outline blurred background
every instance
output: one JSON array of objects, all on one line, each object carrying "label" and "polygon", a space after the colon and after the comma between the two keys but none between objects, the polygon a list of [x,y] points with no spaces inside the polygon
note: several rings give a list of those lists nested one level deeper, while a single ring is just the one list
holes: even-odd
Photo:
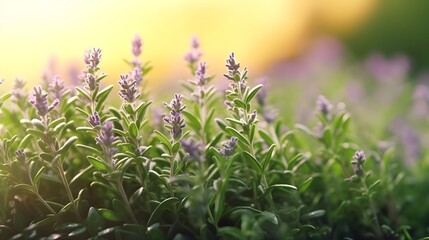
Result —
[{"label": "blurred background", "polygon": [[219,1],[179,0],[161,1],[86,1],[82,0],[64,1],[0,0],[0,77],[6,80],[4,87],[10,87],[15,77],[20,77],[30,82],[39,82],[45,71],[55,72],[67,81],[82,70],[83,66],[82,57],[85,50],[96,46],[103,50],[102,69],[109,74],[109,81],[116,82],[120,73],[128,71],[123,60],[131,58],[130,43],[135,34],[141,35],[143,42],[143,61],[150,61],[155,68],[151,71],[149,85],[157,87],[162,86],[166,82],[189,77],[183,57],[189,47],[190,36],[198,36],[211,72],[219,76],[224,70],[224,62],[228,54],[233,51],[251,71],[251,76],[257,77],[265,74],[272,66],[301,56],[319,39],[328,37],[346,49],[349,57],[363,59],[375,51],[385,56],[391,56],[399,53],[408,56],[413,61],[413,70],[424,68],[429,62],[428,45],[426,40],[429,36],[427,12],[429,2],[420,0],[406,2],[398,0],[383,1],[365,0],[325,0],[321,1],[277,0],[267,2],[255,1]]},{"label": "blurred background", "polygon": [[102,49],[101,70],[109,75],[103,83],[118,83],[119,75],[130,70],[124,60],[132,60],[131,41],[137,33],[143,38],[142,62],[149,61],[154,68],[145,79],[153,95],[176,91],[181,80],[189,79],[191,75],[183,56],[189,51],[191,36],[199,37],[203,54],[202,59],[208,63],[208,73],[214,75],[221,87],[227,85],[222,75],[226,58],[233,50],[239,62],[248,67],[251,82],[265,82],[271,92],[268,98],[289,126],[298,122],[311,122],[314,117],[315,100],[322,93],[334,102],[345,102],[354,115],[360,135],[375,142],[385,139],[396,142],[410,165],[423,155],[421,146],[429,143],[429,131],[425,128],[429,109],[428,67],[429,63],[429,1],[421,0],[410,1],[338,0],[309,1],[295,0],[251,1],[238,0],[234,1],[221,0],[117,1],[110,0],[98,1],[0,0],[0,79],[5,79],[0,92],[10,91],[17,76],[28,82],[27,89],[42,81],[42,77],[57,74],[68,84],[78,84],[78,77],[84,67],[83,56],[85,50],[95,47]]}]

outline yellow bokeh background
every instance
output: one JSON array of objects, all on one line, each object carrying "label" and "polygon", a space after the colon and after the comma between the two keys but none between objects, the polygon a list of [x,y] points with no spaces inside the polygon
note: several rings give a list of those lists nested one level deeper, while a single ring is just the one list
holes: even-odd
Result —
[{"label": "yellow bokeh background", "polygon": [[102,0],[87,1],[81,0],[66,1],[0,0],[0,77],[6,80],[2,88],[9,88],[16,77],[21,77],[33,84],[39,82],[45,69],[51,64],[60,76],[67,81],[69,69],[83,67],[82,57],[85,49],[100,47],[103,52],[101,69],[109,75],[108,81],[115,82],[120,74],[129,70],[122,59],[131,59],[130,42],[137,32],[143,39],[143,61],[150,61],[154,68],[150,75],[150,85],[154,87],[163,85],[168,81],[186,78],[188,74],[183,58],[189,47],[189,38],[194,35],[199,37],[204,54],[203,59],[208,62],[209,72],[219,75],[224,71],[224,61],[231,51],[235,52],[239,61],[251,69],[251,74],[255,76],[262,73],[273,62],[296,55],[315,37],[328,33],[349,31],[363,23],[376,6],[376,0],[275,0],[271,1],[217,0],[122,1]]}]

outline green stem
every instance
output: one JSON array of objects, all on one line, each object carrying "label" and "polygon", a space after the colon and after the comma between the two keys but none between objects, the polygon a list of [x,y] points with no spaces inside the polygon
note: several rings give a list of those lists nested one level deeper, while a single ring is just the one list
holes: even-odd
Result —
[{"label": "green stem", "polygon": [[65,175],[64,170],[62,165],[58,160],[57,163],[57,169],[58,171],[64,186],[70,202],[71,202],[76,216],[79,221],[81,222],[82,220],[76,204],[72,193],[66,176]]},{"label": "green stem", "polygon": [[384,239],[381,229],[379,220],[377,214],[376,208],[374,203],[370,194],[370,192],[364,179],[365,178],[361,178],[361,181],[366,193],[368,197],[368,200],[370,205],[370,209],[376,223],[375,229],[378,239]]},{"label": "green stem", "polygon": [[121,196],[123,201],[125,204],[127,210],[134,224],[139,224],[133,212],[127,196],[123,187],[121,180],[118,179],[116,183]]}]

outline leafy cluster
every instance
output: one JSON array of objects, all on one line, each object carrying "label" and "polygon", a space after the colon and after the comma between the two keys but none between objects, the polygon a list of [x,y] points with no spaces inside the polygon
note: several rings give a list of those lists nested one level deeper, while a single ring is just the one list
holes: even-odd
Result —
[{"label": "leafy cluster", "polygon": [[[142,41],[137,34],[132,43],[133,60],[127,62],[131,71],[119,76],[119,88],[115,97],[113,85],[103,87],[102,81],[107,75],[100,71],[101,49],[90,49],[84,53],[85,68],[81,78],[83,86],[67,89],[59,77],[55,75],[48,86],[36,86],[30,94],[26,92],[23,81],[18,79],[12,92],[0,97],[1,110],[0,173],[0,239],[345,239],[410,239],[428,234],[428,229],[416,229],[401,218],[400,204],[403,200],[396,190],[405,174],[400,163],[393,161],[393,149],[376,150],[362,143],[351,128],[351,117],[342,103],[337,106],[321,95],[315,104],[317,125],[313,127],[300,124],[288,127],[268,110],[267,91],[262,84],[254,86],[248,80],[248,68],[242,69],[233,52],[226,61],[227,72],[222,76],[231,84],[224,93],[211,84],[213,77],[207,73],[207,63],[201,61],[202,54],[197,38],[192,39],[190,52],[185,56],[192,78],[183,84],[184,93],[175,95],[169,103],[164,103],[165,110],[163,116],[149,115],[152,102],[146,93],[144,77],[152,67],[140,61]],[[114,107],[107,99],[123,99],[120,107]]]}]

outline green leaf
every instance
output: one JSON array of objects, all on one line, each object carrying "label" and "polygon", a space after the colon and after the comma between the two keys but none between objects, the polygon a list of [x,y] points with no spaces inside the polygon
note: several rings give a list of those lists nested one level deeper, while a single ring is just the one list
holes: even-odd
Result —
[{"label": "green leaf", "polygon": [[59,118],[49,123],[49,127],[52,128],[53,128],[59,124],[64,122],[66,121],[65,117],[60,117],[62,118]]},{"label": "green leaf", "polygon": [[40,181],[40,177],[41,177],[45,168],[43,165],[36,174],[33,179],[33,182],[35,186],[38,186]]},{"label": "green leaf", "polygon": [[236,107],[243,109],[247,109],[246,103],[239,99],[240,98],[235,98],[233,101]]},{"label": "green leaf", "polygon": [[368,191],[372,191],[372,189],[374,189],[377,185],[381,183],[381,181],[379,178],[378,180],[374,182],[374,183],[369,186]]},{"label": "green leaf", "polygon": [[176,203],[179,202],[179,199],[175,197],[170,197],[161,202],[155,209],[152,213],[147,223],[147,227],[151,226],[152,225],[158,221],[159,217],[163,214],[165,210],[170,210],[168,211],[174,212],[175,206]]},{"label": "green leaf", "polygon": [[12,95],[11,93],[5,93],[7,94],[3,94],[0,98],[0,101],[3,102],[10,98]]},{"label": "green leaf", "polygon": [[249,152],[245,151],[244,150],[243,154],[245,158],[250,164],[251,167],[260,175],[264,174],[263,173],[263,169],[261,165],[257,159],[252,155]]},{"label": "green leaf", "polygon": [[299,188],[299,192],[302,193],[306,191],[310,186],[313,180],[312,176],[311,178],[310,176],[308,179],[301,184]]},{"label": "green leaf", "polygon": [[45,135],[42,131],[35,129],[26,129],[26,131],[27,133],[32,135],[38,138],[42,138],[46,136]]},{"label": "green leaf", "polygon": [[86,233],[87,229],[88,228],[84,226],[84,227],[79,228],[75,230],[68,234],[68,237],[74,237],[72,238],[78,237],[76,238],[81,238],[84,237],[80,235],[84,235]]},{"label": "green leaf", "polygon": [[76,144],[77,149],[78,148],[82,148],[91,152],[92,153],[97,155],[101,157],[103,156],[103,153],[100,151],[90,146],[85,145],[81,144]]},{"label": "green leaf", "polygon": [[292,190],[294,191],[298,189],[295,186],[287,184],[275,184],[270,186],[266,189],[265,194],[266,194],[271,191],[275,189],[286,191],[286,192],[290,192]]},{"label": "green leaf", "polygon": [[30,134],[27,134],[21,141],[18,147],[18,149],[22,149],[26,148],[31,139],[31,137],[34,135]]},{"label": "green leaf", "polygon": [[238,138],[238,140],[239,140],[247,146],[250,146],[250,144],[243,134],[242,134],[237,130],[233,128],[229,127],[226,127],[226,130],[232,135]]},{"label": "green leaf", "polygon": [[64,143],[62,147],[59,148],[57,152],[61,154],[65,154],[72,145],[78,138],[75,136],[70,137],[65,143]]},{"label": "green leaf", "polygon": [[155,133],[159,141],[166,146],[169,151],[173,150],[172,149],[172,144],[171,144],[169,139],[163,134],[160,132],[156,130],[153,132]]},{"label": "green leaf", "polygon": [[91,156],[87,156],[87,160],[89,161],[91,165],[95,167],[97,169],[103,171],[105,171],[111,168],[103,161],[101,161],[96,158]]},{"label": "green leaf", "polygon": [[305,220],[317,218],[322,217],[324,214],[325,216],[326,211],[324,210],[318,210],[314,211],[304,215],[302,215],[302,219]]},{"label": "green leaf", "polygon": [[187,111],[182,111],[183,114],[187,119],[186,123],[197,132],[199,132],[200,131],[202,127],[200,122],[194,115]]},{"label": "green leaf", "polygon": [[276,225],[278,224],[278,220],[275,214],[271,212],[265,211],[263,213],[262,211],[262,216],[264,216],[267,220]]},{"label": "green leaf", "polygon": [[250,103],[250,102],[254,97],[257,93],[263,86],[264,85],[260,84],[252,88],[249,92],[245,97],[245,101],[246,103]]},{"label": "green leaf", "polygon": [[215,120],[218,125],[222,130],[226,132],[227,125],[226,124],[226,123],[221,120],[222,119],[216,118]]},{"label": "green leaf", "polygon": [[113,85],[110,85],[108,86],[102,90],[97,93],[96,98],[95,98],[97,102],[104,103],[104,102],[112,90],[113,89]]},{"label": "green leaf", "polygon": [[127,219],[128,221],[129,217],[128,212],[124,204],[120,201],[116,199],[113,199],[112,204],[114,210],[117,215],[121,217],[121,219]]},{"label": "green leaf", "polygon": [[306,134],[312,137],[317,138],[318,138],[316,134],[306,126],[301,124],[295,124],[295,128],[296,128]]},{"label": "green leaf", "polygon": [[30,193],[34,193],[34,190],[32,186],[27,184],[16,184],[18,185],[14,185],[14,189],[26,191]]},{"label": "green leaf", "polygon": [[243,240],[247,239],[245,235],[244,236],[242,232],[240,229],[233,227],[225,226],[227,227],[222,227],[218,229],[218,234],[219,234],[224,237],[221,239],[236,239]]},{"label": "green leaf", "polygon": [[137,139],[138,134],[138,130],[135,122],[131,122],[131,124],[129,126],[128,130],[130,134],[131,137],[135,139],[136,137]]},{"label": "green leaf", "polygon": [[260,136],[267,144],[271,145],[275,143],[274,140],[270,137],[268,133],[261,129],[261,130],[258,131],[258,132]]},{"label": "green leaf", "polygon": [[116,222],[117,221],[124,221],[127,219],[122,219],[121,216],[114,212],[108,209],[102,208],[98,209],[98,210],[102,217],[107,220]]},{"label": "green leaf", "polygon": [[78,93],[89,101],[91,102],[91,98],[90,95],[86,92],[87,91],[79,87],[74,88],[78,91]]},{"label": "green leaf", "polygon": [[267,153],[265,155],[262,165],[263,170],[266,170],[269,165],[270,162],[272,158],[274,150],[276,146],[273,144],[272,144],[269,149]]},{"label": "green leaf", "polygon": [[95,207],[90,207],[86,221],[89,233],[94,236],[95,235],[102,229],[103,221],[103,219],[101,215]]}]

